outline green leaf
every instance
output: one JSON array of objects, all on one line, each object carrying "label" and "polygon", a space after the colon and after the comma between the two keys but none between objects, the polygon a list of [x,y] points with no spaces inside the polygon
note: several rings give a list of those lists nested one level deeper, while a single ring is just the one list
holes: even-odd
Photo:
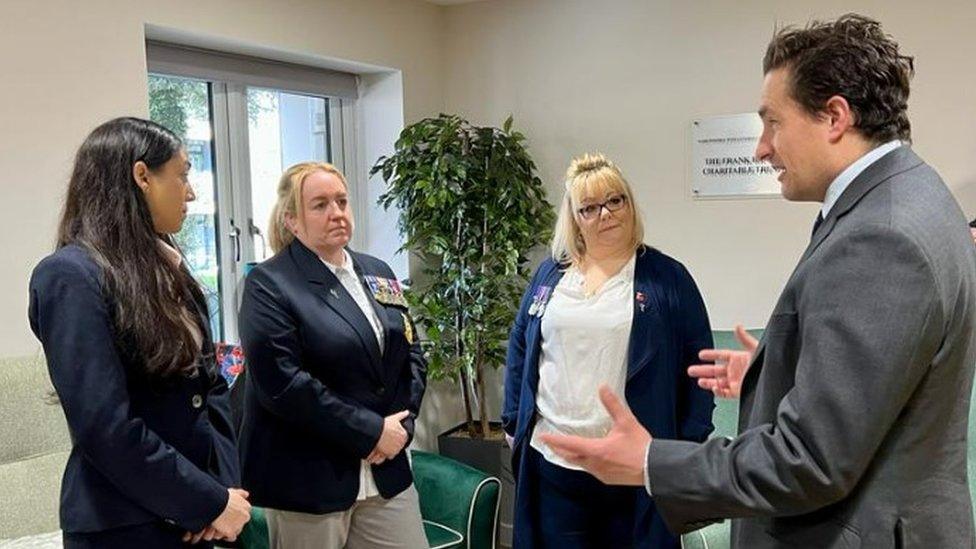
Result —
[{"label": "green leaf", "polygon": [[499,368],[504,362],[506,339],[525,285],[530,252],[549,241],[555,216],[533,162],[524,144],[525,135],[513,130],[513,118],[509,116],[500,128],[474,126],[457,115],[442,114],[413,123],[402,131],[392,154],[378,158],[369,175],[380,174],[386,187],[379,201],[385,207],[398,206],[400,218],[398,225],[405,238],[405,247],[422,259],[423,284],[415,284],[408,293],[408,301],[423,338],[430,379],[459,380],[462,372],[481,380],[485,368]]}]

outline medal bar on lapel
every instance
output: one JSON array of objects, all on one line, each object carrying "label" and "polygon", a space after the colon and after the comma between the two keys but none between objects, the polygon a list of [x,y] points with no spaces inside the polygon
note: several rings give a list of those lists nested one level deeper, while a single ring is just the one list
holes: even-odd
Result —
[{"label": "medal bar on lapel", "polygon": [[372,293],[375,300],[380,303],[386,305],[394,305],[406,308],[408,304],[404,295],[402,288],[397,280],[371,275],[364,275],[364,280]]},{"label": "medal bar on lapel", "polygon": [[533,301],[529,308],[528,313],[531,316],[537,316],[541,317],[544,313],[552,289],[548,286],[538,286],[533,297]]}]

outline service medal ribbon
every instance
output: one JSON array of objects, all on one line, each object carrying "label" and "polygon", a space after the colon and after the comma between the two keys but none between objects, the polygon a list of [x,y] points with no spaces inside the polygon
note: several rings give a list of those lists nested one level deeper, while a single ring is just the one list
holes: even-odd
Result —
[{"label": "service medal ribbon", "polygon": [[537,316],[541,317],[544,313],[547,303],[551,293],[551,287],[547,286],[538,286],[533,297],[533,301],[529,309],[528,314],[531,316]]},{"label": "service medal ribbon", "polygon": [[378,293],[378,285],[375,276],[369,275],[364,275],[363,278],[369,288],[371,293],[375,295]]},{"label": "service medal ribbon", "polygon": [[370,275],[365,275],[364,279],[368,286],[375,300],[380,303],[386,305],[392,305],[407,308],[408,305],[401,286],[397,280]]}]

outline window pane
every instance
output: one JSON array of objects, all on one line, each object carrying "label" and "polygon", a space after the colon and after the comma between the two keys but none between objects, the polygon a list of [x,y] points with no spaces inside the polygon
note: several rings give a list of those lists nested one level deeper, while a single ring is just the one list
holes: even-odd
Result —
[{"label": "window pane", "polygon": [[180,232],[174,237],[183,252],[190,270],[203,287],[207,299],[214,339],[223,340],[219,271],[219,252],[216,234],[217,218],[211,118],[210,84],[202,81],[153,75],[149,75],[150,118],[179,135],[185,144],[192,167],[190,181],[197,199],[188,204],[188,214]]},{"label": "window pane", "polygon": [[270,214],[276,201],[277,184],[283,170],[296,163],[308,161],[331,161],[329,130],[329,99],[286,93],[281,91],[255,88],[248,88],[249,141],[249,152],[251,176],[251,199],[254,239],[255,245],[254,256],[257,261],[261,261],[273,255],[267,240]]}]

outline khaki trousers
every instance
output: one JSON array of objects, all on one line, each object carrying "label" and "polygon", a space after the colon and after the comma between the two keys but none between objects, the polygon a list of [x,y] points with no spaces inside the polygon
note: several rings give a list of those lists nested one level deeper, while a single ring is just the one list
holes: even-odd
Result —
[{"label": "khaki trousers", "polygon": [[266,509],[266,515],[272,549],[425,549],[429,547],[423,528],[417,491],[412,484],[408,489],[389,500],[376,496],[355,502],[349,510],[320,515],[270,509]]}]

